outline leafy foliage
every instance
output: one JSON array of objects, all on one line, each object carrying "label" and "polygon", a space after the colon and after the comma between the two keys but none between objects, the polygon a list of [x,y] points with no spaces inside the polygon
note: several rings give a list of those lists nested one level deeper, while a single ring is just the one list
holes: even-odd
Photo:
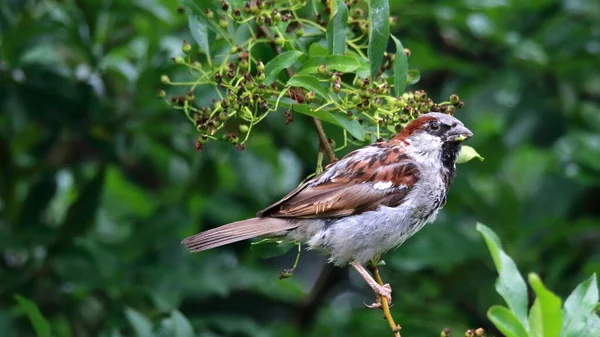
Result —
[{"label": "leafy foliage", "polygon": [[477,224],[477,229],[485,239],[499,274],[496,288],[498,292],[505,300],[509,307],[493,306],[488,312],[488,317],[506,337],[547,337],[570,336],[600,336],[600,318],[595,311],[599,304],[598,287],[595,273],[587,280],[579,284],[568,298],[563,309],[561,311],[561,299],[546,288],[537,274],[531,273],[528,277],[529,283],[535,295],[535,299],[527,315],[527,298],[525,283],[514,262],[502,249],[499,239],[491,229],[481,224]]},{"label": "leafy foliage", "polygon": [[[204,68],[188,42],[182,44],[182,54],[172,59],[176,64],[187,69],[192,80],[173,81],[166,73],[160,77],[167,91],[160,90],[158,95],[176,110],[182,110],[200,134],[196,147],[200,152],[208,142],[221,140],[232,143],[240,150],[244,150],[254,128],[271,114],[286,111],[286,125],[292,122],[291,111],[301,112],[345,129],[343,145],[336,148],[337,152],[350,144],[362,145],[375,140],[389,138],[400,131],[407,123],[421,114],[432,111],[452,113],[465,104],[455,94],[447,102],[435,103],[424,90],[404,92],[407,83],[414,84],[419,80],[418,71],[409,71],[407,52],[395,36],[396,53],[387,53],[387,46],[390,39],[389,1],[326,1],[314,4],[315,14],[297,14],[307,8],[308,2],[279,0],[239,3],[223,2],[218,10],[209,2],[197,3],[183,2],[194,23],[190,28],[207,60],[216,55]],[[212,85],[220,99],[212,99],[212,103],[195,94],[201,84]],[[228,43],[224,45],[206,43],[206,31],[215,26],[221,27],[214,32]],[[266,60],[256,56],[260,47],[271,47],[276,55]],[[169,95],[173,88],[186,87],[186,95]],[[329,156],[333,157],[333,150],[327,150]],[[367,15],[361,10],[367,6]],[[390,95],[393,87],[396,96]],[[463,156],[466,161],[473,157]]]},{"label": "leafy foliage", "polygon": [[[303,178],[316,171],[319,147],[311,117],[322,112],[283,97],[279,104],[286,110],[272,113],[252,129],[245,152],[218,141],[196,154],[192,140],[199,136],[190,121],[155,97],[163,73],[176,83],[194,78],[172,59],[183,54],[184,40],[193,47],[191,53],[206,70],[212,60],[230,53],[229,42],[220,35],[220,2],[186,0],[182,4],[210,4],[215,17],[210,22],[202,10],[188,12],[173,0],[44,2],[8,0],[0,3],[0,329],[6,337],[33,336],[35,328],[13,295],[18,294],[38,305],[54,336],[137,336],[127,314],[129,307],[148,319],[154,334],[171,335],[177,309],[188,319],[196,336],[353,336],[390,335],[378,312],[362,309],[361,301],[370,302],[372,294],[347,270],[334,269],[325,282],[316,282],[325,258],[305,251],[292,279],[277,280],[280,271],[293,265],[296,252],[265,261],[251,251],[248,241],[203,254],[189,255],[178,244],[185,235],[250,216],[295,187]],[[600,185],[599,138],[600,130],[599,79],[597,36],[600,20],[597,4],[592,1],[531,1],[527,2],[461,1],[449,2],[389,1],[390,14],[398,17],[391,31],[410,52],[406,92],[425,89],[431,99],[443,102],[455,91],[466,104],[456,114],[476,135],[468,142],[486,161],[462,164],[439,219],[386,257],[381,276],[394,287],[394,312],[406,337],[438,336],[443,327],[451,328],[453,337],[469,327],[483,326],[490,336],[502,336],[484,313],[500,299],[493,289],[495,275],[482,241],[474,235],[474,218],[494,229],[521,270],[535,270],[546,287],[564,300],[561,336],[590,336],[598,321],[593,317],[596,280],[589,276],[600,271],[598,189]],[[370,68],[342,61],[333,69],[324,32],[304,26],[303,42],[320,35],[293,67],[302,75],[312,75],[323,62],[307,60],[324,57],[330,71],[370,76]],[[342,147],[345,138],[363,139],[369,131],[339,112],[324,127],[328,137]],[[207,107],[219,98],[212,85],[198,84],[194,97]],[[277,54],[267,42],[252,52],[256,60],[272,60]],[[298,14],[309,18],[322,4],[311,0]],[[326,284],[318,302],[309,294],[315,284]],[[178,85],[169,94],[186,97],[187,88]],[[387,52],[398,54],[394,41],[388,41]],[[361,20],[367,21],[368,8],[362,6]],[[360,146],[350,143],[338,155]],[[298,40],[294,31],[285,42]],[[283,71],[277,81],[289,79]],[[61,227],[73,222],[68,232]]]}]

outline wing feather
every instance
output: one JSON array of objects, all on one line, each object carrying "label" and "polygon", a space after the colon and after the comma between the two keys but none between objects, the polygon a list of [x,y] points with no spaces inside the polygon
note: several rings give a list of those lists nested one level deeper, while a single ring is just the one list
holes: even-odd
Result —
[{"label": "wing feather", "polygon": [[417,182],[419,178],[419,168],[405,153],[402,144],[396,143],[376,143],[369,146],[352,152],[337,162],[328,165],[323,173],[305,182],[280,200],[257,214],[260,218],[264,216],[286,218],[316,218],[343,217],[375,209],[381,205],[393,207],[400,205],[410,190]]}]

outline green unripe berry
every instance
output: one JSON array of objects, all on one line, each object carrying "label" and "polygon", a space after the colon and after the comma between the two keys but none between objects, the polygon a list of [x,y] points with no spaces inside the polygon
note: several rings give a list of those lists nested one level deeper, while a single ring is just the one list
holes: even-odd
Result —
[{"label": "green unripe berry", "polygon": [[239,63],[239,65],[238,65],[241,70],[247,70],[249,68],[249,64],[247,60],[246,59],[242,59]]},{"label": "green unripe berry", "polygon": [[361,100],[361,99],[359,95],[353,95],[351,101],[352,99],[352,103],[354,104],[358,104]]},{"label": "green unripe berry", "polygon": [[160,89],[158,90],[157,91],[157,97],[160,98],[165,98],[166,96],[166,92],[164,90]]},{"label": "green unripe berry", "polygon": [[308,92],[305,96],[305,100],[307,103],[311,103],[315,98],[315,93],[312,91]]},{"label": "green unripe berry", "polygon": [[167,75],[163,75],[159,78],[161,79],[161,83],[165,84],[169,84],[170,83],[170,79]]},{"label": "green unripe berry", "polygon": [[285,44],[285,39],[281,36],[277,35],[279,36],[276,36],[274,40],[275,44],[282,46]]},{"label": "green unripe berry", "polygon": [[192,49],[192,45],[189,43],[185,41],[184,42],[182,46],[182,52],[186,54],[190,53]]},{"label": "green unripe berry", "polygon": [[458,95],[454,94],[450,96],[449,99],[452,104],[458,104],[460,101],[460,99]]},{"label": "green unripe berry", "polygon": [[337,82],[333,84],[332,89],[335,93],[339,93],[341,89],[341,84]]},{"label": "green unripe berry", "polygon": [[317,69],[318,74],[322,74],[320,75],[326,74],[327,70],[327,66],[325,64],[321,64],[323,65],[320,65]]},{"label": "green unripe berry", "polygon": [[228,20],[225,18],[221,18],[219,21],[219,25],[222,29],[226,29],[228,26]]},{"label": "green unripe berry", "polygon": [[274,14],[273,13],[271,18],[272,18],[274,24],[276,24],[280,22],[281,20],[281,14],[278,12]]},{"label": "green unripe berry", "polygon": [[245,134],[246,133],[250,130],[249,129],[248,125],[247,125],[241,124],[243,125],[239,125],[239,130],[240,132]]},{"label": "green unripe berry", "polygon": [[262,61],[259,61],[257,65],[257,70],[260,72],[264,71],[265,67]]},{"label": "green unripe berry", "polygon": [[228,114],[223,112],[222,111],[219,115],[219,120],[224,121],[228,120],[230,118]]},{"label": "green unripe berry", "polygon": [[264,81],[266,77],[264,73],[264,71],[263,73],[262,71],[258,73],[255,78],[257,82],[262,82]]},{"label": "green unripe berry", "polygon": [[368,32],[368,24],[365,23],[360,25],[360,29],[362,34],[367,34]]},{"label": "green unripe berry", "polygon": [[363,13],[362,9],[358,8],[357,8],[353,10],[351,16],[355,18],[360,18],[363,14]]},{"label": "green unripe berry", "polygon": [[381,107],[381,100],[379,98],[375,98],[377,99],[372,100],[371,105],[371,109],[372,111],[376,111],[377,109]]},{"label": "green unripe berry", "polygon": [[297,37],[302,37],[304,34],[305,33],[304,28],[300,27],[297,29],[296,29],[295,33]]},{"label": "green unripe berry", "polygon": [[198,138],[198,142],[201,144],[206,144],[209,140],[208,136],[203,134],[204,135],[202,135]]},{"label": "green unripe berry", "polygon": [[186,95],[185,99],[188,101],[193,101],[195,99],[195,95],[193,91],[189,91]]},{"label": "green unripe berry", "polygon": [[176,56],[174,59],[174,61],[175,63],[180,65],[185,63],[185,62],[184,58],[180,56]]},{"label": "green unripe berry", "polygon": [[208,19],[212,19],[214,18],[214,14],[210,9],[206,9],[205,12],[206,15]]}]

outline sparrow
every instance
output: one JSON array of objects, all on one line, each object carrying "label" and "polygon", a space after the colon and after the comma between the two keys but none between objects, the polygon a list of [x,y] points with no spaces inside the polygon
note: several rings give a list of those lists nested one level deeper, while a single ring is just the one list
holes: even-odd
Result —
[{"label": "sparrow", "polygon": [[377,142],[351,152],[338,161],[329,164],[322,173],[304,182],[277,202],[257,213],[257,217],[228,224],[185,238],[182,242],[191,252],[197,252],[256,237],[274,238],[306,244],[310,250],[316,250],[329,256],[329,262],[337,266],[352,265],[375,292],[378,300],[372,307],[379,307],[382,295],[391,303],[391,288],[389,284],[379,285],[368,272],[363,265],[377,258],[382,254],[398,247],[426,224],[434,221],[440,209],[445,205],[447,191],[455,175],[456,168],[455,164],[462,142],[474,135],[459,120],[448,114],[430,112],[422,115],[407,124],[401,132],[386,142]]}]

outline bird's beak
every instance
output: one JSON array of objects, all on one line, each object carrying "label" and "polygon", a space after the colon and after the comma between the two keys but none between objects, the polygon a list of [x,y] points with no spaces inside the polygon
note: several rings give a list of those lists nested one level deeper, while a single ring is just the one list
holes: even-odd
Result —
[{"label": "bird's beak", "polygon": [[453,142],[461,142],[466,140],[472,137],[474,135],[473,134],[470,130],[465,127],[461,125],[455,127],[448,131],[446,139],[446,141]]}]

